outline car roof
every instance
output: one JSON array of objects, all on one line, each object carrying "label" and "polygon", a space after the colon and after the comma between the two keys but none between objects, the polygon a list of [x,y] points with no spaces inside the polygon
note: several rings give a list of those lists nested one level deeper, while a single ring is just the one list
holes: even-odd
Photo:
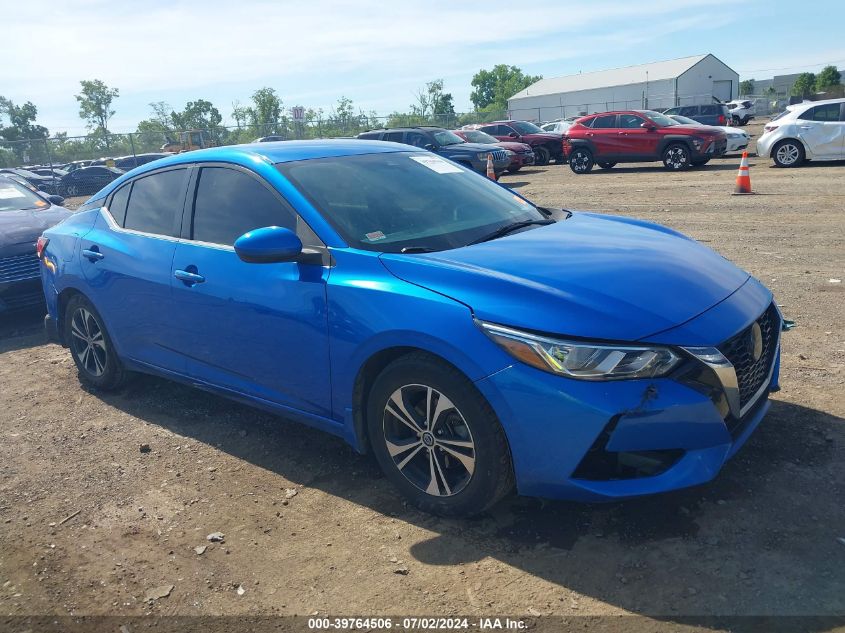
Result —
[{"label": "car roof", "polygon": [[797,109],[803,107],[809,107],[819,105],[836,104],[840,104],[845,102],[845,98],[836,98],[832,99],[813,101],[804,101],[800,103],[788,105],[786,109],[791,110]]},{"label": "car roof", "polygon": [[246,166],[253,165],[257,162],[274,164],[313,159],[384,153],[407,152],[428,152],[424,149],[397,143],[356,139],[322,139],[318,140],[265,142],[209,148],[176,154],[139,166],[128,172],[129,177],[121,176],[98,192],[107,195],[114,189],[130,178],[170,166],[200,162],[218,162],[238,164]]}]

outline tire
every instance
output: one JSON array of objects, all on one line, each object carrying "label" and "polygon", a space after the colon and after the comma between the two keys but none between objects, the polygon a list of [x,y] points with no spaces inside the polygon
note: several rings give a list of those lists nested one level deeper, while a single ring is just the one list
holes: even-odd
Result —
[{"label": "tire", "polygon": [[608,170],[614,167],[617,163],[615,162],[598,162],[597,165],[601,168],[607,170]]},{"label": "tire", "polygon": [[744,126],[748,124],[750,119],[750,117],[745,117],[744,119],[743,117],[741,124]]},{"label": "tire", "polygon": [[777,143],[773,148],[771,152],[772,159],[777,167],[786,168],[798,167],[805,161],[805,152],[801,142],[793,139],[787,139]]},{"label": "tire", "polygon": [[[414,353],[399,358],[383,370],[374,383],[368,397],[367,422],[370,443],[377,461],[387,477],[410,503],[424,511],[442,516],[467,517],[479,514],[494,505],[513,489],[514,477],[507,440],[494,411],[469,380],[454,367],[425,353]],[[432,410],[431,423],[426,420]]]},{"label": "tire", "polygon": [[582,148],[576,148],[570,153],[569,160],[569,164],[572,171],[577,174],[585,174],[590,172],[594,164],[592,153],[588,149]]},{"label": "tire", "polygon": [[710,161],[710,158],[707,158],[703,159],[692,160],[690,165],[697,167],[705,165]]},{"label": "tire", "polygon": [[550,154],[549,150],[544,147],[534,147],[535,161],[535,166],[544,166],[548,165],[550,158]]},{"label": "tire", "polygon": [[104,326],[102,318],[88,299],[81,294],[77,294],[70,299],[65,309],[64,324],[64,338],[70,349],[72,357],[77,368],[80,381],[84,384],[102,390],[115,390],[125,383],[128,374],[116,355],[112,341]]},{"label": "tire", "polygon": [[741,122],[740,118],[736,116],[732,116],[731,119],[731,125],[736,126],[740,125],[742,123]]},{"label": "tire", "polygon": [[71,184],[66,187],[66,190],[68,197],[74,197],[80,195],[80,191],[78,185]]},{"label": "tire", "polygon": [[665,168],[674,171],[679,171],[689,168],[691,164],[690,160],[690,152],[687,146],[681,143],[674,143],[665,148],[662,156],[662,160]]}]

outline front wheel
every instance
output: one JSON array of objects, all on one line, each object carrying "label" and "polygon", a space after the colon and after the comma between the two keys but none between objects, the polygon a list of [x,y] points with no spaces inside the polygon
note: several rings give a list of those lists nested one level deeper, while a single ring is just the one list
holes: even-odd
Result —
[{"label": "front wheel", "polygon": [[772,150],[772,158],[776,166],[784,168],[796,167],[804,163],[805,155],[804,149],[800,142],[791,139],[787,139],[778,143]]},{"label": "front wheel", "polygon": [[590,172],[594,164],[594,160],[590,151],[582,148],[574,149],[569,157],[569,164],[572,171],[577,174],[584,174]]},{"label": "front wheel", "polygon": [[690,165],[690,151],[685,145],[677,143],[669,146],[664,150],[662,160],[666,169],[677,171],[687,169]]},{"label": "front wheel", "polygon": [[547,148],[541,147],[534,147],[535,161],[535,165],[539,166],[543,166],[548,165],[550,158],[550,154]]},{"label": "front wheel", "polygon": [[427,354],[417,353],[399,358],[384,369],[375,382],[368,398],[367,421],[370,442],[375,456],[386,476],[412,504],[424,511],[445,516],[465,517],[479,514],[495,504],[513,488],[514,478],[506,437],[494,411],[469,380],[455,368]]},{"label": "front wheel", "polygon": [[80,190],[78,185],[74,184],[69,184],[66,188],[66,192],[69,197],[74,197],[80,195]]},{"label": "front wheel", "polygon": [[77,368],[80,381],[89,386],[105,390],[115,390],[126,381],[126,372],[117,356],[111,339],[104,325],[101,317],[89,300],[78,293],[70,299],[66,307],[64,321],[64,339],[70,348],[73,360]]},{"label": "front wheel", "polygon": [[736,116],[732,116],[731,119],[731,125],[736,126],[740,125],[741,124],[741,120],[740,118]]},{"label": "front wheel", "polygon": [[607,170],[612,168],[618,163],[614,162],[597,162],[598,166],[603,169]]}]

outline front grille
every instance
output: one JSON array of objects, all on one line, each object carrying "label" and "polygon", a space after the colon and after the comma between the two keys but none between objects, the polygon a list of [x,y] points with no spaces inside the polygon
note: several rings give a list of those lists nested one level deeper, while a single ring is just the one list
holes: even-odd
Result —
[{"label": "front grille", "polygon": [[40,277],[39,261],[35,253],[29,253],[5,258],[0,258],[0,283],[16,282],[28,280]]},{"label": "front grille", "polygon": [[499,161],[503,161],[507,159],[508,155],[505,150],[496,150],[492,152],[493,157],[494,161],[498,162]]},{"label": "front grille", "polygon": [[45,301],[43,292],[39,291],[35,292],[29,292],[22,294],[15,294],[11,295],[7,294],[0,296],[0,313],[7,311],[24,310],[39,306],[43,306]]},{"label": "front grille", "polygon": [[[773,303],[753,324],[719,346],[719,350],[733,365],[735,369],[740,393],[740,406],[744,408],[760,389],[768,378],[775,356],[780,324],[780,320],[776,308]],[[761,352],[758,359],[754,361],[755,342],[754,337],[755,323],[759,328],[761,339]]]}]

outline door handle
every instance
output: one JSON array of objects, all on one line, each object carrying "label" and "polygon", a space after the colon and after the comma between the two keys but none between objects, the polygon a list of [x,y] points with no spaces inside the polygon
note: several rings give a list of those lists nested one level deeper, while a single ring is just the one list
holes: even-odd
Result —
[{"label": "door handle", "polygon": [[100,260],[104,259],[104,254],[100,253],[96,246],[93,246],[89,249],[83,249],[81,252],[83,256],[93,263]]},{"label": "door handle", "polygon": [[184,282],[186,285],[191,286],[195,284],[202,283],[205,281],[205,277],[196,273],[191,272],[184,270],[175,270],[174,273],[174,277]]},{"label": "door handle", "polygon": [[595,135],[595,134],[591,132],[587,132],[586,135],[586,136],[590,136],[591,137]]},{"label": "door handle", "polygon": [[814,127],[812,126],[800,126],[799,125],[800,129],[807,130],[811,129]]},{"label": "door handle", "polygon": [[627,135],[627,132],[617,132],[618,135]]}]

